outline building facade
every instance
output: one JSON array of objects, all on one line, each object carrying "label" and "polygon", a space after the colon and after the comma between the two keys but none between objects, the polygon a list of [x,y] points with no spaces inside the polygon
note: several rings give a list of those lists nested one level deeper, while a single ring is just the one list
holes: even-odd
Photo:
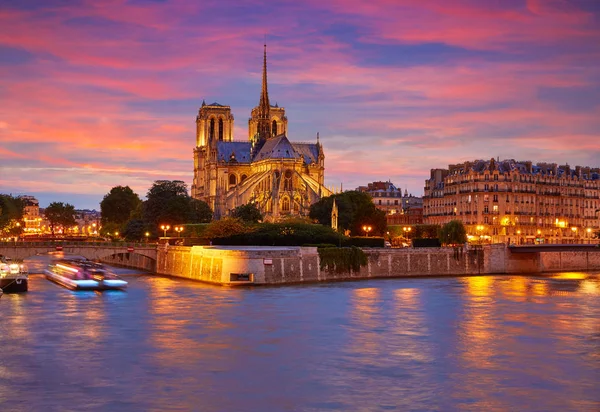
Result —
[{"label": "building facade", "polygon": [[302,216],[308,215],[309,207],[323,196],[328,196],[332,193],[324,185],[324,152],[317,132],[316,143],[291,142],[287,137],[288,121],[283,107],[270,105],[268,93],[266,44],[265,44],[262,77],[262,88],[258,106],[252,109],[248,124],[248,140],[236,141],[233,137],[234,118],[230,107],[217,103],[207,104],[203,102],[196,119],[196,146],[194,150],[194,177],[192,187],[192,197],[205,201],[212,208],[215,220],[226,216],[236,207],[250,203],[256,204],[267,221],[275,221],[290,215]]},{"label": "building facade", "polygon": [[386,182],[378,181],[370,183],[366,186],[360,186],[355,190],[367,193],[371,196],[374,204],[378,209],[385,212],[388,225],[413,225],[423,223],[423,202],[422,198],[414,196],[405,190],[403,194],[401,189],[397,188],[391,181]]},{"label": "building facade", "polygon": [[23,216],[23,221],[22,236],[41,234],[42,230],[42,218],[40,215],[39,201],[33,196],[27,195],[23,195],[18,197],[23,201],[24,205]]},{"label": "building facade", "polygon": [[523,244],[546,243],[597,243],[599,239],[594,239],[594,233],[600,229],[600,168],[560,166],[555,164],[492,159],[488,161],[478,160],[449,166],[448,169],[432,169],[430,179],[425,181],[424,210],[424,223],[442,225],[454,219],[461,220],[465,225],[472,240],[483,240],[496,243]]}]

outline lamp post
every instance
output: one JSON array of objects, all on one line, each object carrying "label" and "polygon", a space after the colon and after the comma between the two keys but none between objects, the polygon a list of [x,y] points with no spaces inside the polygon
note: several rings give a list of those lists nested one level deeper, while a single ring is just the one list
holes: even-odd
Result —
[{"label": "lamp post", "polygon": [[149,232],[145,232],[145,235],[146,243],[148,243],[148,241],[150,234]]},{"label": "lamp post", "polygon": [[365,231],[366,235],[367,238],[369,236],[369,232],[373,229],[371,228],[373,227],[366,225],[363,226],[363,231]]},{"label": "lamp post", "polygon": [[184,227],[182,226],[175,226],[174,229],[177,233],[177,237],[179,238],[181,233],[184,229]]},{"label": "lamp post", "polygon": [[166,231],[170,229],[170,225],[163,225],[165,224],[161,225],[160,227],[163,231],[164,235],[163,237],[166,237]]}]

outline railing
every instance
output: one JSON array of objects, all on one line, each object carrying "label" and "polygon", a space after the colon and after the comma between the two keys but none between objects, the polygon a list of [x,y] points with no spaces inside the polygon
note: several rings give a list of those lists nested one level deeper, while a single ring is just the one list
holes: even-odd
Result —
[{"label": "railing", "polygon": [[73,246],[102,247],[155,247],[156,243],[126,242],[95,242],[73,241],[63,241],[57,240],[55,241],[32,242],[28,241],[8,241],[0,242],[0,247],[53,247],[60,246],[64,247]]}]

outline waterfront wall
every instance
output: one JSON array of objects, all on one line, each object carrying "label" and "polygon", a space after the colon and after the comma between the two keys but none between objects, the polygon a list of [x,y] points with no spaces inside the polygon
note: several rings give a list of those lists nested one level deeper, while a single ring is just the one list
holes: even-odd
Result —
[{"label": "waterfront wall", "polygon": [[160,274],[180,277],[223,285],[254,284],[267,284],[271,285],[356,279],[432,276],[490,274],[533,273],[579,270],[583,271],[600,270],[600,252],[589,251],[573,252],[512,253],[503,245],[485,246],[482,251],[447,248],[364,249],[368,257],[368,264],[356,272],[339,273],[320,269],[317,249],[312,247],[279,247],[171,246],[159,247],[156,272]]}]

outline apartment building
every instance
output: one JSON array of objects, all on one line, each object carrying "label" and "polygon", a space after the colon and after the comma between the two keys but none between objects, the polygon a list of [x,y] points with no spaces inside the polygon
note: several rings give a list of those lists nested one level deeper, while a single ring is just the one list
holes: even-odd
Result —
[{"label": "apartment building", "polygon": [[529,161],[499,160],[492,159],[488,161],[478,160],[449,166],[448,169],[432,169],[430,177],[425,183],[423,202],[424,206],[423,218],[425,223],[442,225],[454,219],[461,220],[465,225],[471,240],[515,244],[554,243],[598,243],[593,234],[600,229],[600,168],[560,166],[554,163],[533,163]]}]

